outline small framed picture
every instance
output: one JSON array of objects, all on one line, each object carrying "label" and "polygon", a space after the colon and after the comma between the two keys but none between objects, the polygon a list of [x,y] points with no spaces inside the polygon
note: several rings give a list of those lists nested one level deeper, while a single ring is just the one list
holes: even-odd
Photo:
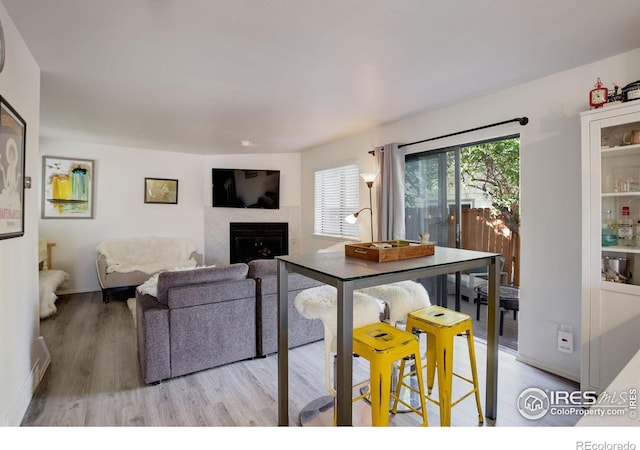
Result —
[{"label": "small framed picture", "polygon": [[144,204],[145,203],[176,204],[178,203],[178,179],[146,178],[145,179]]}]

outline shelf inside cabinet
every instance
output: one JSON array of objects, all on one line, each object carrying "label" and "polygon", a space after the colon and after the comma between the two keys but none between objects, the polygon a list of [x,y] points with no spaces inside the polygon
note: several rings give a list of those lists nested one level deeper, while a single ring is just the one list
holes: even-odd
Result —
[{"label": "shelf inside cabinet", "polygon": [[633,197],[640,196],[640,191],[633,191],[631,192],[606,192],[602,193],[602,197]]},{"label": "shelf inside cabinet", "polygon": [[605,252],[626,253],[640,254],[640,247],[630,246],[618,246],[620,245],[616,246],[602,247],[602,251]]},{"label": "shelf inside cabinet", "polygon": [[600,283],[600,289],[610,291],[628,294],[636,295],[640,296],[640,286],[632,284],[620,283],[602,280]]},{"label": "shelf inside cabinet", "polygon": [[637,155],[640,151],[640,144],[636,144],[632,145],[620,146],[605,148],[601,148],[601,155],[603,158],[612,157],[626,156],[633,155]]}]

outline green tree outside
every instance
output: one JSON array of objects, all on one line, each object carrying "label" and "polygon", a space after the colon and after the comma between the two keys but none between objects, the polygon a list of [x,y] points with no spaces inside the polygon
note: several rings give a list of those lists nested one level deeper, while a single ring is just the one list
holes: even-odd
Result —
[{"label": "green tree outside", "polygon": [[506,226],[515,234],[519,235],[520,223],[520,144],[519,139],[513,138],[480,144],[462,148],[460,161],[462,183],[467,186],[478,189],[483,192],[490,201],[496,215],[501,216]]},{"label": "green tree outside", "polygon": [[[517,137],[474,145],[461,148],[460,166],[461,170],[461,183],[464,188],[476,189],[482,192],[491,205],[495,217],[501,217],[506,226],[515,234],[519,235],[520,223],[520,142]],[[410,208],[426,208],[428,204],[437,203],[439,164],[437,158],[419,158],[407,163],[405,177],[405,207]],[[448,198],[452,198],[455,180],[454,165],[454,155],[449,151],[446,156]]]}]

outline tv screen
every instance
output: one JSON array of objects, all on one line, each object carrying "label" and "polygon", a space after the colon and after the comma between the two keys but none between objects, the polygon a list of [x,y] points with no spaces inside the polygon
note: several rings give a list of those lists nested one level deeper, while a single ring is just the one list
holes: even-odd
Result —
[{"label": "tv screen", "polygon": [[214,169],[212,171],[212,191],[213,207],[279,209],[280,171],[276,170],[251,170],[229,169]]}]

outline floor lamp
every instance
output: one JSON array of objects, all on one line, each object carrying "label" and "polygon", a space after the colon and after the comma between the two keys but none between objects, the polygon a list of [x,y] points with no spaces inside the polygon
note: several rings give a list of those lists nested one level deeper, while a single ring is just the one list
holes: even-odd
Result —
[{"label": "floor lamp", "polygon": [[361,173],[360,175],[365,182],[369,190],[369,207],[365,207],[354,213],[346,217],[345,220],[347,223],[354,224],[357,222],[360,213],[365,210],[369,210],[371,219],[370,223],[371,237],[371,242],[375,241],[374,240],[373,229],[373,222],[372,199],[372,187],[375,180],[377,176],[377,173]]}]

